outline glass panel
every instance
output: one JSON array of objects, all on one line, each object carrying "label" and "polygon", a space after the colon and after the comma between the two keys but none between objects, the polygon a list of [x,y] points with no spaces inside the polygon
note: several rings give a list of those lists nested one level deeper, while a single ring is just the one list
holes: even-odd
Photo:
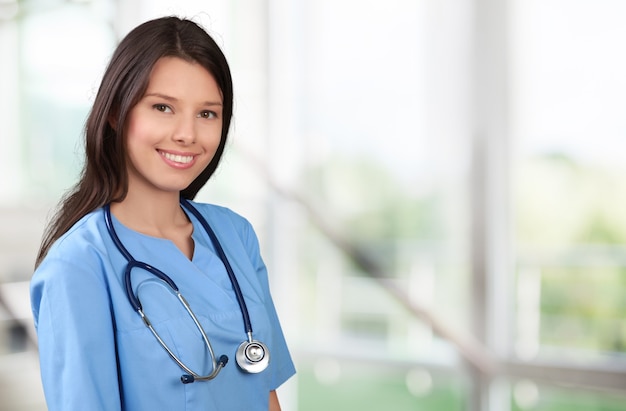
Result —
[{"label": "glass panel", "polygon": [[[302,233],[302,274],[307,286],[301,300],[303,313],[315,309],[308,317],[316,337],[329,343],[354,338],[375,341],[382,346],[381,356],[407,352],[432,358],[433,337],[374,281],[368,279],[359,254],[378,263],[384,277],[394,280],[407,296],[427,306],[460,327],[465,327],[464,306],[466,289],[463,280],[467,275],[467,192],[463,190],[467,159],[467,138],[461,131],[436,120],[447,115],[464,117],[459,106],[443,108],[438,100],[452,99],[443,86],[448,81],[458,81],[463,67],[447,72],[448,78],[435,74],[437,66],[456,52],[453,46],[437,55],[425,46],[428,33],[426,21],[438,15],[421,2],[391,1],[383,4],[358,1],[332,1],[309,2],[299,12],[301,20],[296,33],[300,73],[294,102],[297,119],[296,131],[304,146],[297,183],[332,228],[351,244],[341,250],[331,246],[328,238],[320,237],[316,226]],[[441,348],[442,355],[449,358],[450,349]]]},{"label": "glass panel", "polygon": [[83,127],[89,108],[99,84],[98,80],[115,43],[115,37],[112,29],[103,18],[97,2],[65,3],[50,7],[29,7],[20,22],[20,45],[21,129],[24,158],[23,166],[25,197],[57,201],[63,191],[75,182],[82,163],[82,145]]},{"label": "glass panel", "polygon": [[626,56],[620,52],[626,29],[621,18],[626,12],[626,3],[619,1],[522,0],[513,2],[512,129],[516,144],[515,157],[515,212],[518,300],[516,353],[523,358],[532,358],[540,354],[563,356],[570,352],[589,357],[602,352],[626,353],[626,321],[624,317],[626,285],[626,220],[622,205],[626,196],[625,164],[623,160],[626,119],[622,112],[626,102]]}]

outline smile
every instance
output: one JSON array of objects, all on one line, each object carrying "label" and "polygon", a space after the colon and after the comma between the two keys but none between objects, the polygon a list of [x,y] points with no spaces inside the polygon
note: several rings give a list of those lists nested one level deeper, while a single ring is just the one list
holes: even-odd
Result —
[{"label": "smile", "polygon": [[160,154],[166,159],[170,161],[182,164],[190,164],[194,157],[190,155],[181,155],[173,154],[161,151]]}]

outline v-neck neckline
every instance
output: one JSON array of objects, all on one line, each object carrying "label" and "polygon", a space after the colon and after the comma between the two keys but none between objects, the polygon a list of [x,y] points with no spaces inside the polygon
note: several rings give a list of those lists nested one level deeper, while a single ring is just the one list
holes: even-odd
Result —
[{"label": "v-neck neckline", "polygon": [[172,247],[187,261],[195,264],[197,258],[199,246],[206,247],[202,242],[198,241],[201,234],[197,233],[196,225],[197,221],[193,214],[189,213],[181,206],[181,208],[189,220],[192,226],[192,231],[190,237],[193,243],[193,251],[190,259],[171,239],[146,234],[129,227],[120,221],[113,213],[109,211],[111,216],[112,222],[116,231],[124,231],[128,234],[143,239],[142,242],[145,241],[164,244],[168,244],[168,247]]}]

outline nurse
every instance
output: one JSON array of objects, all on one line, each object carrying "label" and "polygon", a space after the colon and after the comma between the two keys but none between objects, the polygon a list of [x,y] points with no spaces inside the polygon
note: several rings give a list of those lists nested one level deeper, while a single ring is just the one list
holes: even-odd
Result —
[{"label": "nurse", "polygon": [[254,230],[246,219],[226,208],[191,201],[218,167],[227,139],[233,106],[232,80],[227,62],[215,41],[193,21],[167,16],[144,23],[129,33],[117,47],[107,68],[85,126],[85,167],[76,186],[64,197],[44,236],[31,285],[31,303],[38,335],[42,379],[49,411],[96,410],[281,410],[275,390],[295,373],[270,292],[268,277]]}]

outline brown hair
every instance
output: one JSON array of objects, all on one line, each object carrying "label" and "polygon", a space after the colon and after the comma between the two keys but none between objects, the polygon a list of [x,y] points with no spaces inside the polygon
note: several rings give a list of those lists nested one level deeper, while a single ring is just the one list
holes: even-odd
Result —
[{"label": "brown hair", "polygon": [[153,66],[160,58],[168,56],[177,57],[200,64],[214,76],[223,97],[223,120],[221,140],[214,158],[203,171],[180,195],[185,198],[193,199],[215,171],[223,154],[232,115],[233,99],[232,79],[226,58],[216,43],[206,31],[194,22],[176,17],[165,17],[146,22],[133,29],[118,45],[105,72],[85,127],[85,163],[78,183],[65,195],[45,232],[36,261],[36,267],[40,264],[53,243],[88,213],[110,202],[123,200],[128,190],[124,129],[129,111],[139,102],[146,90]]}]

